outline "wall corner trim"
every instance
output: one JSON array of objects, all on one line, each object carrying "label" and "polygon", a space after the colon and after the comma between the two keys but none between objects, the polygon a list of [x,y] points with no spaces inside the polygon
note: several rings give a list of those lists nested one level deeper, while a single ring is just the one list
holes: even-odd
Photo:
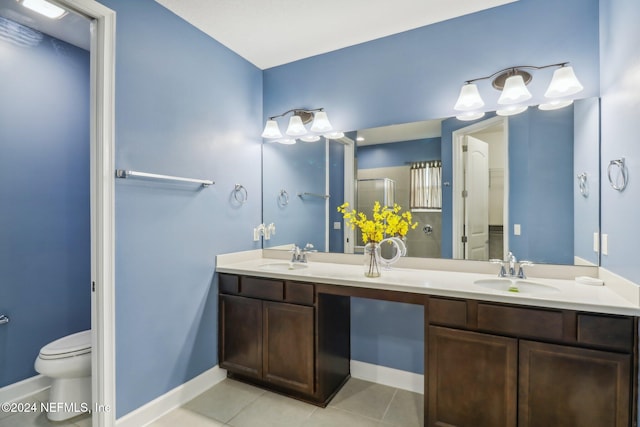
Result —
[{"label": "wall corner trim", "polygon": [[412,372],[400,370],[379,365],[369,364],[369,363],[352,360],[350,364],[351,377],[397,388],[421,394],[424,394],[424,375],[418,374]]},{"label": "wall corner trim", "polygon": [[150,423],[191,400],[226,378],[226,371],[217,365],[183,384],[158,397],[150,402],[116,420],[116,427],[139,427]]}]

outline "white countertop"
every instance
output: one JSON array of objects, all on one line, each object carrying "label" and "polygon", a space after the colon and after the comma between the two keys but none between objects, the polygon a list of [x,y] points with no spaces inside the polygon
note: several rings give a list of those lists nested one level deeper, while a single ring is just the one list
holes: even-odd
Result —
[{"label": "white countertop", "polygon": [[479,273],[400,268],[382,271],[381,278],[368,278],[364,276],[362,265],[345,264],[310,260],[306,268],[290,270],[286,268],[287,260],[268,258],[263,258],[259,251],[251,251],[240,256],[225,255],[217,258],[216,272],[311,282],[343,286],[349,286],[480,300],[540,307],[557,308],[600,313],[640,316],[640,306],[624,298],[607,286],[595,286],[579,284],[573,280],[529,277],[525,280],[555,287],[558,291],[532,294],[493,290],[474,284],[477,279],[498,279],[497,275]]}]

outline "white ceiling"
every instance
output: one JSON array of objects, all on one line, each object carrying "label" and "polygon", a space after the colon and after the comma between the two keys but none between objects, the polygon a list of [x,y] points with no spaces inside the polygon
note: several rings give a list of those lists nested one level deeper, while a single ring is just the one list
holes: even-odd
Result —
[{"label": "white ceiling", "polygon": [[518,0],[268,0],[155,0],[261,69],[265,69],[365,42],[456,17],[512,2]]}]

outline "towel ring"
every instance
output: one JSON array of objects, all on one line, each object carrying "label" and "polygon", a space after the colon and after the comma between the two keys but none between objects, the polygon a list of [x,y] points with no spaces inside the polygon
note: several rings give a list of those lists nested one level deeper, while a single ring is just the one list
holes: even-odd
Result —
[{"label": "towel ring", "polygon": [[587,198],[589,195],[589,190],[587,180],[587,174],[588,173],[584,172],[577,175],[578,182],[580,192],[583,197]]},{"label": "towel ring", "polygon": [[248,197],[248,192],[246,188],[242,185],[240,184],[235,184],[234,191],[234,198],[238,203],[243,204],[247,201]]},{"label": "towel ring", "polygon": [[289,195],[287,191],[283,189],[281,189],[279,194],[277,198],[278,205],[283,206],[283,207],[288,205],[289,203]]},{"label": "towel ring", "polygon": [[[622,192],[626,188],[628,181],[628,174],[624,157],[619,159],[611,160],[609,164],[607,169],[608,179],[612,188],[618,191]],[[617,170],[615,178],[611,177],[614,170]]]}]

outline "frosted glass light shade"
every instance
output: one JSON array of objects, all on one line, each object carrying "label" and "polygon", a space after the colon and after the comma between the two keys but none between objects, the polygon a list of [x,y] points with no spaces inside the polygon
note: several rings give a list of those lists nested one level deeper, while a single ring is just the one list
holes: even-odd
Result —
[{"label": "frosted glass light shade", "polygon": [[570,66],[564,66],[554,71],[553,77],[547,90],[545,93],[545,97],[551,98],[555,98],[573,95],[583,90],[583,87],[575,75],[573,68]]},{"label": "frosted glass light shade", "polygon": [[290,136],[299,136],[306,135],[307,131],[300,117],[301,116],[294,115],[290,118],[288,127],[285,133]]},{"label": "frosted glass light shade", "polygon": [[475,84],[469,83],[462,86],[458,99],[454,107],[455,110],[462,111],[468,111],[477,109],[484,106],[484,102],[481,97]]},{"label": "frosted glass light shade", "polygon": [[322,111],[319,111],[314,114],[314,119],[312,125],[310,129],[312,132],[316,132],[321,133],[330,131],[333,129],[328,119],[326,112]]},{"label": "frosted glass light shade", "polygon": [[463,121],[469,121],[476,120],[484,116],[486,114],[483,112],[469,111],[471,112],[465,112],[461,114],[456,116],[457,119]]},{"label": "frosted glass light shade", "polygon": [[540,104],[538,107],[539,109],[544,111],[560,109],[568,106],[572,104],[574,100],[552,100],[551,102],[543,104]]},{"label": "frosted glass light shade", "polygon": [[498,100],[498,104],[504,105],[515,104],[531,99],[532,95],[527,88],[521,75],[514,75],[507,78],[503,89],[501,95]]},{"label": "frosted glass light shade", "polygon": [[525,106],[517,105],[513,105],[507,107],[503,109],[498,109],[496,112],[497,115],[502,116],[510,116],[522,113],[523,112],[529,107]]},{"label": "frosted glass light shade", "polygon": [[307,135],[300,137],[300,140],[306,142],[315,142],[319,140],[321,136],[310,134],[308,135]]},{"label": "frosted glass light shade", "polygon": [[270,139],[281,138],[282,134],[279,128],[278,123],[274,120],[267,120],[265,127],[261,136],[264,138]]}]

